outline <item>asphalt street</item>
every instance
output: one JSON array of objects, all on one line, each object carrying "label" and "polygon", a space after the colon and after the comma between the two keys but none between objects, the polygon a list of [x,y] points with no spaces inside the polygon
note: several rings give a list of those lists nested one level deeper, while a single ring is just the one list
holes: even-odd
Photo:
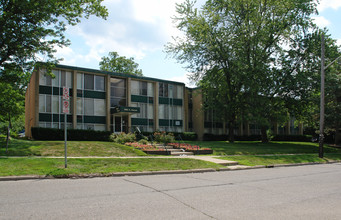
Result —
[{"label": "asphalt street", "polygon": [[206,173],[115,177],[84,179],[57,179],[6,181],[0,182],[0,219],[311,219],[341,219],[341,163],[332,164],[285,167]]}]

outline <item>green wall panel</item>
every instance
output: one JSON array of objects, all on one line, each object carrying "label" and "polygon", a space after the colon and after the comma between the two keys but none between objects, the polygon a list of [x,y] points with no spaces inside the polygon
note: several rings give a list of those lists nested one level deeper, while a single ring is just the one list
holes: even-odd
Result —
[{"label": "green wall panel", "polygon": [[170,102],[169,98],[159,97],[159,104],[170,104]]},{"label": "green wall panel", "polygon": [[175,105],[182,106],[183,104],[182,99],[173,99],[173,105]]},{"label": "green wall panel", "polygon": [[39,94],[52,94],[52,87],[48,86],[39,86]]},{"label": "green wall panel", "polygon": [[39,113],[39,121],[46,122],[51,122],[52,120],[52,115],[48,113],[47,114],[45,113]]},{"label": "green wall panel", "polygon": [[104,116],[84,116],[84,123],[102,124],[106,124],[106,117]]},{"label": "green wall panel", "polygon": [[105,92],[93,91],[84,90],[83,92],[84,96],[82,97],[89,98],[104,99],[106,98],[106,94]]},{"label": "green wall panel", "polygon": [[134,102],[148,103],[148,97],[146,96],[132,95],[131,96],[131,101]]},{"label": "green wall panel", "polygon": [[131,124],[134,125],[148,125],[148,119],[140,118],[131,118]]}]

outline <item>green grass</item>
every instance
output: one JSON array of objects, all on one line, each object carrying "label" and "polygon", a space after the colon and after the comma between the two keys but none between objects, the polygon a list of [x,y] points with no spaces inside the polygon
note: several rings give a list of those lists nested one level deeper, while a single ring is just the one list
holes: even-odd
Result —
[{"label": "green grass", "polygon": [[40,175],[61,176],[65,176],[73,174],[81,175],[82,174],[109,174],[115,172],[130,172],[149,171],[172,170],[183,170],[205,168],[211,168],[218,169],[224,166],[222,166],[212,163],[204,161],[185,158],[133,158],[125,159],[121,158],[99,159],[92,158],[90,159],[68,159],[68,168],[64,169],[64,159],[40,158],[0,158],[0,176],[27,175]]},{"label": "green grass", "polygon": [[[145,156],[145,153],[132,147],[122,145],[111,142],[89,141],[67,141],[67,150],[68,156],[80,157],[83,156]],[[8,154],[6,154],[5,147],[6,143],[2,140],[0,140],[0,156],[64,156],[64,141],[35,141],[19,139],[11,139],[8,150]]]},{"label": "green grass", "polygon": [[324,158],[319,158],[317,154],[294,155],[275,155],[269,156],[251,155],[235,156],[219,157],[219,159],[223,159],[235,161],[239,162],[240,165],[254,166],[259,165],[269,165],[284,164],[305,163],[316,162],[320,163],[324,163],[330,161],[335,161],[333,160],[340,161],[341,159],[341,155],[340,153],[338,154],[325,154]]},{"label": "green grass", "polygon": [[[318,143],[302,142],[278,142],[262,143],[258,141],[238,141],[234,143],[230,143],[225,141],[206,141],[202,142],[198,141],[187,141],[186,143],[197,145],[201,147],[208,147],[214,150],[213,155],[251,155],[274,154],[307,154],[318,153]],[[326,153],[341,153],[341,150],[329,147],[325,144],[324,149]]]}]

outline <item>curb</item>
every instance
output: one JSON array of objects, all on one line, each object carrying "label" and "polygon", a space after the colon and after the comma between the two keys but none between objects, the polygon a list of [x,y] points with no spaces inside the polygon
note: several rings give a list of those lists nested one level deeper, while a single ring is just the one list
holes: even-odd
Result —
[{"label": "curb", "polygon": [[121,172],[105,174],[82,174],[78,175],[56,176],[57,177],[49,176],[36,175],[14,176],[8,176],[0,177],[0,181],[13,181],[28,180],[51,179],[77,179],[86,178],[109,177],[133,176],[156,175],[179,174],[199,173],[214,172],[236,171],[241,170],[246,170],[266,168],[292,167],[295,166],[315,165],[324,164],[329,164],[340,163],[341,161],[329,161],[331,162],[321,163],[316,162],[306,163],[286,164],[270,165],[266,165],[268,166],[262,165],[257,166],[241,167],[234,168],[232,167],[221,168],[218,170],[211,168],[203,169],[181,170],[155,171],[133,172]]}]

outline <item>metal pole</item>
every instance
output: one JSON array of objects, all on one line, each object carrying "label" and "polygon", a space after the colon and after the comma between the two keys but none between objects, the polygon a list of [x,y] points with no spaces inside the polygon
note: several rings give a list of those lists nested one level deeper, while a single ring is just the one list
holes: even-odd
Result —
[{"label": "metal pole", "polygon": [[320,125],[319,144],[319,157],[322,158],[323,158],[324,154],[323,148],[324,140],[324,117],[325,111],[324,107],[325,103],[325,91],[324,93],[325,87],[325,59],[324,57],[325,53],[324,34],[325,33],[322,33],[321,40],[321,86],[320,105]]},{"label": "metal pole", "polygon": [[67,120],[67,115],[65,112],[64,117],[64,130],[65,144],[64,148],[65,152],[65,168],[67,168],[67,124],[66,126]]}]

